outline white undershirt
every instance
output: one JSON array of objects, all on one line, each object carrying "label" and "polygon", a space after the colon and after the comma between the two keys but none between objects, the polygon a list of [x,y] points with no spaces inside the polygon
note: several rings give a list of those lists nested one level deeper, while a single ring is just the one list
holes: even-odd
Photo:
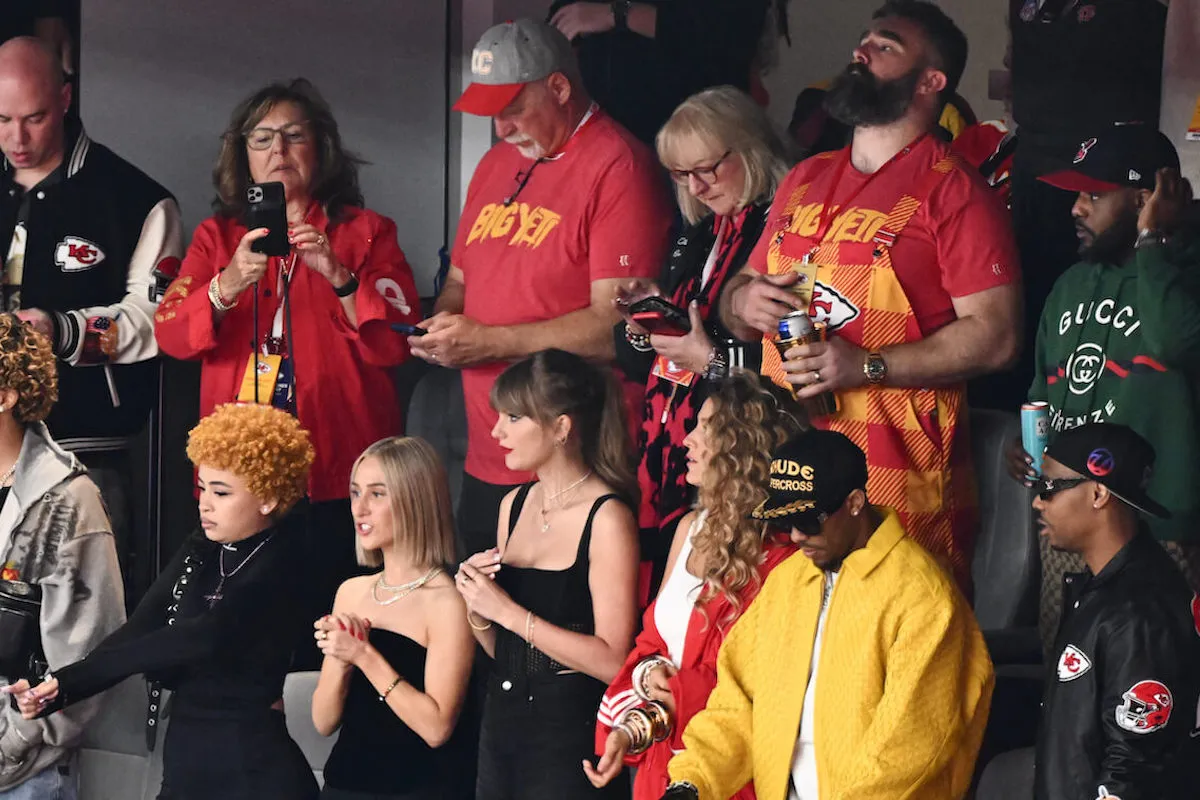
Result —
[{"label": "white undershirt", "polygon": [[688,627],[695,602],[703,585],[703,580],[687,572],[686,563],[692,549],[693,538],[703,527],[708,511],[701,511],[691,524],[671,572],[664,583],[656,600],[654,619],[656,628],[667,646],[667,655],[677,669],[681,665]]},{"label": "white undershirt", "polygon": [[728,216],[722,215],[720,220],[714,244],[710,251],[702,271],[701,288],[707,287],[717,262],[722,247],[723,241],[727,233],[730,222]]},{"label": "white undershirt", "polygon": [[817,670],[830,598],[839,573],[826,571],[822,603],[810,663],[810,672],[804,699],[799,735],[794,749],[788,800],[819,800],[814,725],[815,690],[817,683]]}]

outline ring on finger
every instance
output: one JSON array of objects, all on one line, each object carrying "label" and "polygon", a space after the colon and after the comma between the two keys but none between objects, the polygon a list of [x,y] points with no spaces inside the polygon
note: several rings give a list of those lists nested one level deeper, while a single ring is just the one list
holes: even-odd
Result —
[{"label": "ring on finger", "polygon": [[812,374],[813,375],[813,379],[812,383],[819,383],[821,380],[821,378],[819,370],[814,370]]}]

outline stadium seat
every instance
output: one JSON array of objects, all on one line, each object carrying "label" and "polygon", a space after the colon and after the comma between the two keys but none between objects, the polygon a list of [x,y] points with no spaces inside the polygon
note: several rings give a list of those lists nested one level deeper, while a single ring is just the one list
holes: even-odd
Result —
[{"label": "stadium seat", "polygon": [[1009,440],[1021,434],[1018,414],[979,408],[970,412],[970,433],[978,490],[980,523],[976,538],[972,569],[975,614],[996,663],[1038,663],[1042,658],[1037,632],[1037,616],[1040,581],[1040,563],[1031,492],[1008,475],[1004,463],[1004,447]]},{"label": "stadium seat", "polygon": [[284,688],[284,707],[288,731],[303,752],[319,783],[323,786],[323,768],[337,738],[336,733],[328,737],[322,736],[315,728],[312,722],[311,707],[312,698],[319,678],[319,671],[288,673]]},{"label": "stadium seat", "polygon": [[984,771],[975,795],[975,800],[1032,800],[1034,793],[1034,748],[1024,748],[1000,754],[989,763]]},{"label": "stadium seat", "polygon": [[162,773],[161,747],[162,731],[159,731],[158,744],[152,754],[145,744],[144,723],[147,706],[146,684],[142,676],[134,676],[107,691],[102,699],[101,710],[84,732],[76,762],[79,779],[79,797],[83,800],[152,800],[158,796]]},{"label": "stadium seat", "polygon": [[413,391],[407,413],[407,434],[426,439],[438,453],[448,471],[452,503],[457,509],[467,448],[466,416],[460,371],[441,367],[431,367],[422,376]]}]

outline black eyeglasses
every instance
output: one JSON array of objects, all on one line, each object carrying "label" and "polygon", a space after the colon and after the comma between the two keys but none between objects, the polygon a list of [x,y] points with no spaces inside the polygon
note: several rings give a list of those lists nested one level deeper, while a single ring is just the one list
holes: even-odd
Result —
[{"label": "black eyeglasses", "polygon": [[709,166],[695,168],[691,170],[670,170],[669,173],[674,181],[680,185],[686,185],[691,177],[694,177],[706,185],[710,185],[717,180],[717,171],[721,164],[732,154],[732,150],[728,150],[715,162]]},{"label": "black eyeglasses", "polygon": [[1084,478],[1048,478],[1042,477],[1037,480],[1036,485],[1039,487],[1037,493],[1039,498],[1044,502],[1049,502],[1056,494],[1075,487],[1084,483],[1089,482],[1090,479]]}]

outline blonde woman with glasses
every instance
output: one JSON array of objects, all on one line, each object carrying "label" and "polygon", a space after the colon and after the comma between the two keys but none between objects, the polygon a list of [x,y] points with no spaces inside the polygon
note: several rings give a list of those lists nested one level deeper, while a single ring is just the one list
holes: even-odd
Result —
[{"label": "blonde woman with glasses", "polygon": [[[790,166],[783,142],[764,112],[748,95],[729,86],[704,90],[681,103],[657,136],[658,157],[674,179],[679,206],[686,223],[657,284],[630,281],[616,303],[626,320],[614,328],[617,361],[629,377],[647,382],[638,451],[641,455],[638,472],[641,499],[638,513],[643,564],[642,607],[659,581],[678,521],[691,505],[692,490],[686,479],[687,465],[683,439],[694,424],[700,407],[699,393],[705,385],[723,377],[729,367],[732,335],[720,325],[717,310],[726,281],[739,272],[760,239],[774,191]],[[656,293],[689,313],[691,329],[687,335],[656,334],[635,322],[629,313],[630,303]]]},{"label": "blonde woman with glasses", "polygon": [[378,572],[349,579],[338,590],[332,613],[316,620],[314,636],[325,658],[311,708],[315,727],[325,736],[341,731],[324,769],[324,800],[446,800],[470,797],[474,788],[455,726],[465,700],[475,642],[467,622],[466,607],[444,565],[453,559],[454,537],[446,472],[431,445],[418,438],[394,436],[371,445],[356,461],[349,485],[355,525],[355,550],[359,565],[380,568]]}]

